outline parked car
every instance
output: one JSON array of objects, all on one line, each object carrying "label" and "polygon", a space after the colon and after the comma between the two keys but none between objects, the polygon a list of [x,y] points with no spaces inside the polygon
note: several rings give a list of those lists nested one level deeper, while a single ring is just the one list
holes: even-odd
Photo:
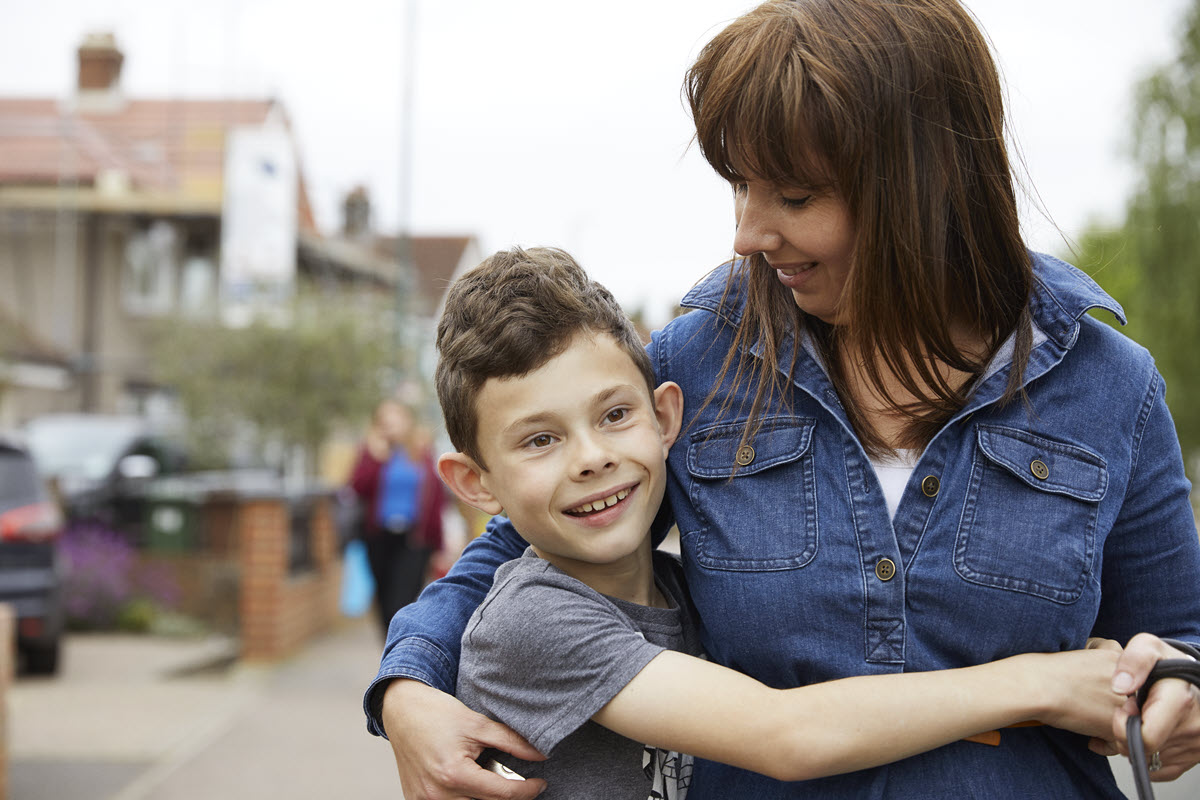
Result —
[{"label": "parked car", "polygon": [[143,514],[143,490],[151,479],[180,472],[185,464],[184,450],[170,438],[155,429],[144,419],[132,416],[91,414],[51,414],[32,419],[24,428],[27,444],[42,475],[51,482],[68,520],[94,520],[134,537],[138,536]]},{"label": "parked car", "polygon": [[49,674],[57,672],[61,637],[65,620],[62,598],[62,567],[58,544],[63,522],[58,506],[52,500],[29,452],[14,440],[0,439],[0,601],[10,604],[15,611],[18,650],[27,672]]}]

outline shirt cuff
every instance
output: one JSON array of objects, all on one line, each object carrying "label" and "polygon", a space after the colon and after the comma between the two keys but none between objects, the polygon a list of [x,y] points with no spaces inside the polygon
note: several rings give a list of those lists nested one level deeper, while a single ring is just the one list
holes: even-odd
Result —
[{"label": "shirt cuff", "polygon": [[387,738],[381,719],[383,694],[388,684],[394,679],[402,678],[416,680],[451,695],[455,693],[457,667],[454,661],[434,642],[417,636],[411,636],[399,641],[386,653],[377,675],[364,694],[364,711],[367,717],[367,728],[370,733]]}]

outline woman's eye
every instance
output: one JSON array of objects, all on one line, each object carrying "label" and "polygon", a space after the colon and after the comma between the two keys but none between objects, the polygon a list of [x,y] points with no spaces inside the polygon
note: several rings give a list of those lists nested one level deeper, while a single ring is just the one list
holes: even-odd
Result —
[{"label": "woman's eye", "polygon": [[803,208],[811,201],[813,196],[811,194],[799,197],[781,197],[783,204],[789,208]]}]

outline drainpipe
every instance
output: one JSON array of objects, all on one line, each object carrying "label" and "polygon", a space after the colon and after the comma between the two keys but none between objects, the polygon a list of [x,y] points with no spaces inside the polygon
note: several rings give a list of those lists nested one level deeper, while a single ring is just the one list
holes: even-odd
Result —
[{"label": "drainpipe", "polygon": [[81,351],[77,369],[81,386],[81,412],[98,412],[98,381],[97,354],[99,338],[101,293],[100,289],[101,251],[100,220],[96,212],[85,214],[85,236],[82,305],[83,316],[82,325]]}]

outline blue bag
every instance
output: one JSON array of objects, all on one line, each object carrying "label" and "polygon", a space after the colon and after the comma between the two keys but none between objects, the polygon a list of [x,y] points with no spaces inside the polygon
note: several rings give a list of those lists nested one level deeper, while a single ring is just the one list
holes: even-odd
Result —
[{"label": "blue bag", "polygon": [[343,569],[340,598],[340,607],[342,614],[348,617],[360,617],[369,609],[375,591],[375,585],[368,561],[365,544],[361,539],[354,539],[347,544],[343,556]]}]

